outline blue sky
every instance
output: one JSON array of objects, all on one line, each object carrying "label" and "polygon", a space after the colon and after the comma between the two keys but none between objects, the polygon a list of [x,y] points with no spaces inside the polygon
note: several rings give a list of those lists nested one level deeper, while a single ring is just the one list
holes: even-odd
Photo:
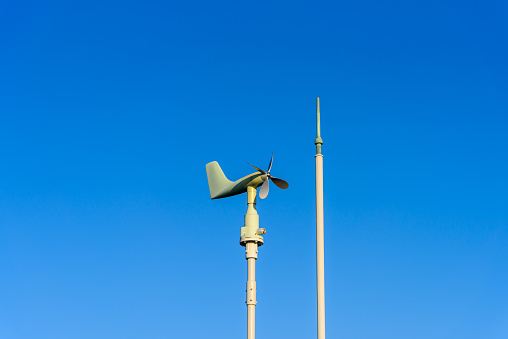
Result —
[{"label": "blue sky", "polygon": [[245,195],[213,201],[209,197],[204,164],[217,160],[232,181],[252,172],[248,162],[264,168],[274,151],[273,175],[289,181],[290,189],[282,191],[273,186],[267,199],[258,203],[261,227],[268,228],[257,264],[257,334],[259,338],[315,338],[315,258],[314,179],[315,97],[321,97],[323,147],[325,170],[325,225],[327,337],[332,338],[499,339],[508,337],[508,134],[508,5],[502,1],[364,1],[348,2],[256,1],[174,2],[90,1],[86,2],[3,0],[0,11],[0,337],[12,339],[39,338],[237,338],[245,336],[246,316],[245,298],[246,262],[238,241],[246,206]]}]

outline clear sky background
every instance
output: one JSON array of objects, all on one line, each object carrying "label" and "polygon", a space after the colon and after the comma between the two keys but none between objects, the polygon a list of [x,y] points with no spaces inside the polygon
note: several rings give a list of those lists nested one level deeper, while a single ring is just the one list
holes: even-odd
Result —
[{"label": "clear sky background", "polygon": [[238,242],[246,206],[246,195],[211,201],[204,164],[217,160],[231,181],[253,172],[247,161],[265,169],[274,151],[273,174],[290,182],[288,191],[271,186],[269,198],[258,203],[260,226],[268,229],[257,263],[257,337],[267,339],[316,337],[314,168],[315,98],[321,98],[323,148],[325,171],[325,226],[327,338],[359,339],[504,339],[508,337],[508,10],[506,1],[209,1],[45,1],[3,0],[0,4],[0,338],[11,339],[243,338],[246,330],[244,250]]}]

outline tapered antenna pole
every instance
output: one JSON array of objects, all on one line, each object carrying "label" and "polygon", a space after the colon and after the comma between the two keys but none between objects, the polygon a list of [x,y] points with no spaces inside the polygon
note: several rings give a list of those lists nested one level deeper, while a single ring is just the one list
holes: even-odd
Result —
[{"label": "tapered antenna pole", "polygon": [[316,180],[316,256],[317,278],[317,335],[318,339],[325,339],[325,297],[324,274],[324,219],[323,196],[323,156],[321,153],[321,147],[323,143],[320,134],[320,109],[319,96],[317,99],[317,137],[315,140],[316,150],[317,154],[315,156]]}]

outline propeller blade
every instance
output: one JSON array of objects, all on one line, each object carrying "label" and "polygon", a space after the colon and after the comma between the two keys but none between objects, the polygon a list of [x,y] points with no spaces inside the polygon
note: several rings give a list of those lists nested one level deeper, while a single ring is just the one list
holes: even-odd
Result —
[{"label": "propeller blade", "polygon": [[265,174],[266,174],[266,172],[260,169],[249,163],[248,164],[260,172],[260,173]]},{"label": "propeller blade", "polygon": [[268,194],[269,190],[269,182],[268,177],[263,183],[261,187],[259,192],[259,196],[261,199],[265,199]]},{"label": "propeller blade", "polygon": [[287,189],[289,186],[289,184],[285,181],[281,179],[273,177],[270,177],[270,178],[276,186],[282,189]]},{"label": "propeller blade", "polygon": [[267,172],[270,173],[273,161],[273,153],[272,151],[272,155],[269,165]]}]

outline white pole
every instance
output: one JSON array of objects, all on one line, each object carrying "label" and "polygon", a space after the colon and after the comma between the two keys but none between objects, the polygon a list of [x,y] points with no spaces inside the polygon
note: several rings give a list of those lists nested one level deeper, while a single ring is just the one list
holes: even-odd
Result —
[{"label": "white pole", "polygon": [[320,136],[320,109],[319,98],[317,98],[317,136],[315,143],[317,149],[317,153],[315,156],[316,180],[316,256],[317,278],[317,329],[318,339],[325,339],[325,298],[324,275],[324,219],[323,196],[323,156],[321,153],[321,146],[323,142]]},{"label": "white pole", "polygon": [[246,258],[248,262],[247,295],[246,303],[247,305],[247,339],[255,339],[255,317],[256,295],[255,267],[255,262],[257,258],[257,248],[258,246],[256,242],[247,242],[246,245]]},{"label": "white pole", "polygon": [[255,265],[258,255],[258,247],[263,244],[263,237],[259,234],[264,234],[265,229],[259,229],[259,216],[255,208],[256,202],[256,188],[249,186],[247,189],[248,210],[245,216],[245,220],[244,227],[242,227],[240,244],[245,247],[245,255],[248,265],[246,293],[247,317],[247,339],[255,339],[255,318],[256,294]]}]

